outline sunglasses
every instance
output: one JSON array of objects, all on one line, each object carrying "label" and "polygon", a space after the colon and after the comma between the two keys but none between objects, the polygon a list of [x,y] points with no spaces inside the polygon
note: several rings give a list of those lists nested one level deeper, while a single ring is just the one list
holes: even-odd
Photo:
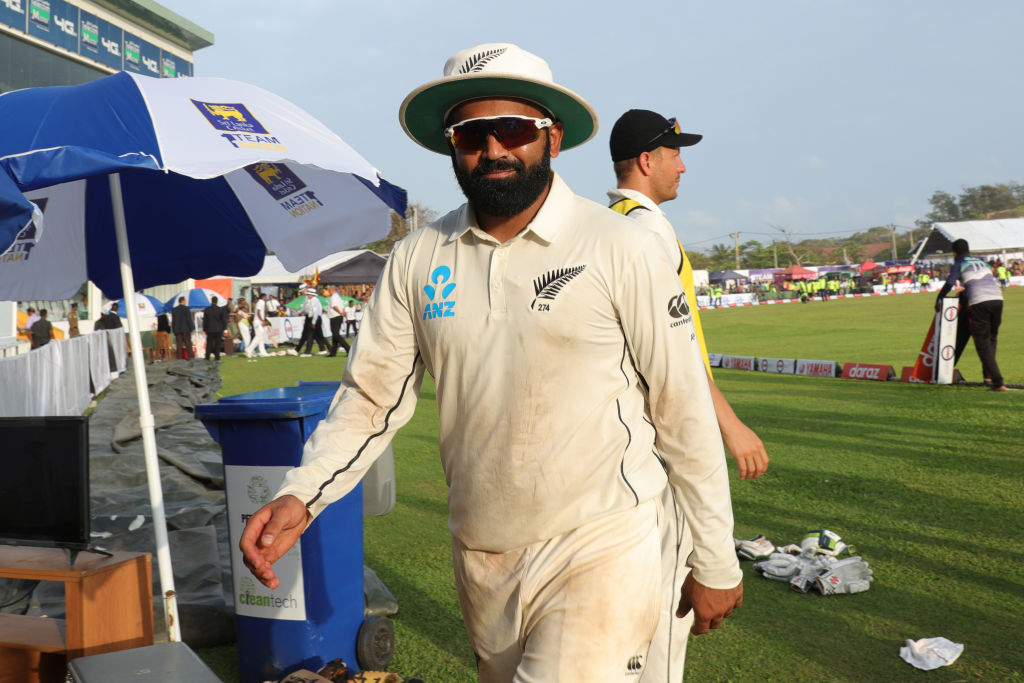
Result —
[{"label": "sunglasses", "polygon": [[541,129],[553,126],[553,120],[549,118],[538,119],[534,117],[515,115],[504,115],[473,118],[458,122],[444,129],[444,135],[455,149],[466,151],[476,151],[482,149],[487,143],[487,138],[492,134],[507,150],[537,141]]},{"label": "sunglasses", "polygon": [[682,133],[680,126],[675,117],[667,119],[669,126],[646,142],[645,145],[648,145],[665,135],[671,134],[678,135]]}]

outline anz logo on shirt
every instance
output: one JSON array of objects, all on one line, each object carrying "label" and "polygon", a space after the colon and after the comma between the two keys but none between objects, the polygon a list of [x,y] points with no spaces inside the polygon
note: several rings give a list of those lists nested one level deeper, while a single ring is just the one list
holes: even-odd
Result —
[{"label": "anz logo on shirt", "polygon": [[430,283],[423,288],[429,300],[424,309],[423,320],[455,316],[455,302],[454,298],[449,299],[457,285],[449,280],[453,277],[450,268],[446,266],[439,266],[432,271],[429,278]]}]

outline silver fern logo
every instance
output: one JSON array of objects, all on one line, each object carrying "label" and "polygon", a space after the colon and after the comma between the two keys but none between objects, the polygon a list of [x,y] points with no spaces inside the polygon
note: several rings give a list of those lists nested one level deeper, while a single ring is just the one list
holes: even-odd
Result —
[{"label": "silver fern logo", "polygon": [[464,74],[481,71],[490,62],[506,52],[507,48],[499,48],[480,52],[469,56],[460,66],[458,70],[458,74]]},{"label": "silver fern logo", "polygon": [[549,310],[549,304],[541,302],[540,300],[552,301],[568,283],[583,272],[587,266],[577,266],[553,270],[534,280],[535,298],[531,304],[531,309],[543,311]]}]

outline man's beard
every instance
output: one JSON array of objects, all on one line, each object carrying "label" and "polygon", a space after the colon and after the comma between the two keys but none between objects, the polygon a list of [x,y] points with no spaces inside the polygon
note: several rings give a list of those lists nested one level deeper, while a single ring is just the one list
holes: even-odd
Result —
[{"label": "man's beard", "polygon": [[[543,157],[536,165],[527,168],[523,162],[514,157],[499,160],[481,159],[476,168],[470,173],[460,168],[453,154],[452,161],[455,174],[462,191],[478,214],[499,217],[512,217],[522,212],[532,205],[545,190],[550,180],[550,149],[545,145]],[[498,179],[486,178],[484,174],[498,170],[515,170],[516,174],[510,177]]]}]

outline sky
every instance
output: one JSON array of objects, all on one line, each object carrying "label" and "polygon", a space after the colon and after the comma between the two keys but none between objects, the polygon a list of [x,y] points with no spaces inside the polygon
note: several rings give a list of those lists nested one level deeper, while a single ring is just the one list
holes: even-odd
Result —
[{"label": "sky", "polygon": [[694,2],[575,0],[536,2],[421,0],[288,0],[159,0],[166,7],[215,34],[215,45],[195,52],[195,74],[248,81],[287,98],[324,122],[373,164],[384,178],[407,189],[411,201],[443,214],[464,202],[447,157],[424,150],[405,135],[397,119],[400,102],[417,86],[440,77],[446,59],[459,50],[489,42],[512,42],[548,61],[557,83],[580,93],[597,111],[601,126],[592,141],[561,154],[552,165],[576,193],[603,203],[614,182],[607,137],[615,120],[629,108],[645,108],[678,118],[684,130],[705,135],[698,145],[681,150],[686,169],[676,200],[661,205],[688,250],[706,251],[715,243],[757,240],[767,245],[787,231],[794,239],[840,237],[883,224],[907,231],[931,209],[928,200],[937,189],[956,195],[966,186],[1024,181],[1024,39],[1024,3],[1019,0],[801,0]]}]

